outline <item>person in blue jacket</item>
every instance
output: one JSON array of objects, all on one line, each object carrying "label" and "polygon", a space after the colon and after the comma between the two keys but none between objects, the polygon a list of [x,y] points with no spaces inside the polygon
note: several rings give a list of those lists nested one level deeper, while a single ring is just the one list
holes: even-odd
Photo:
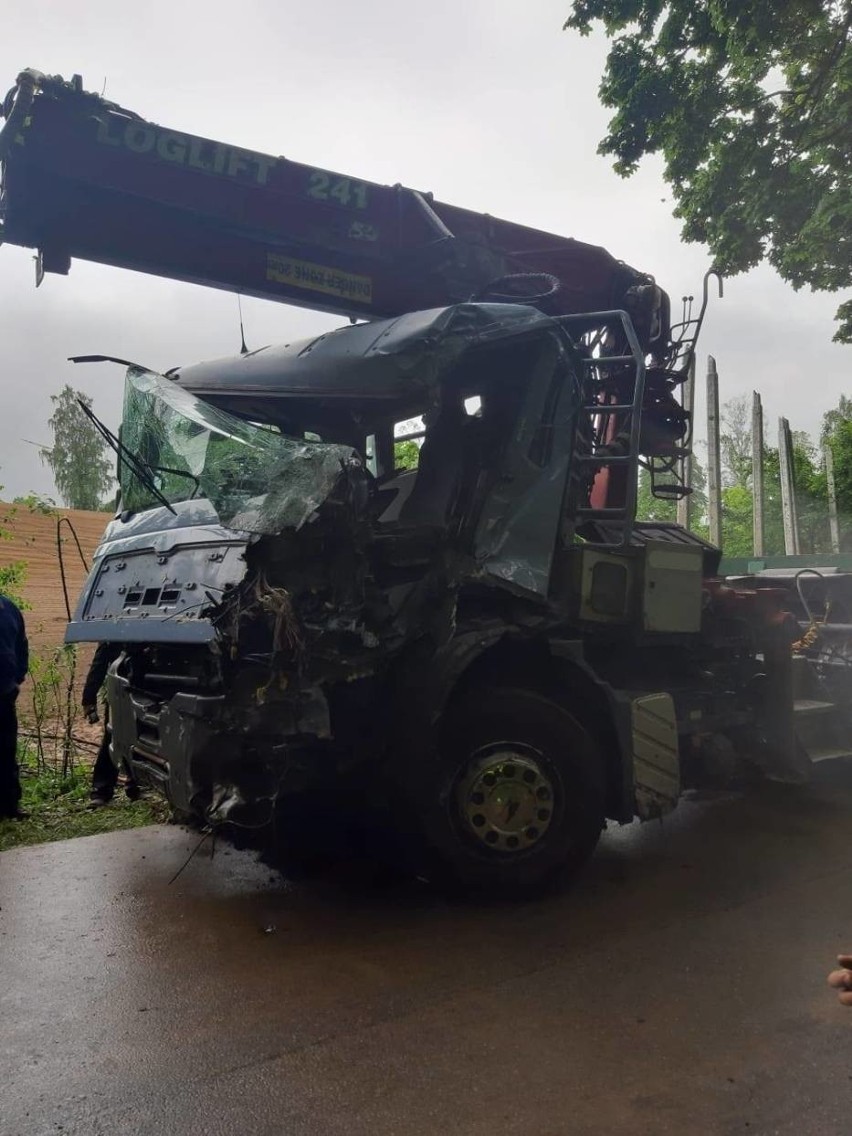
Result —
[{"label": "person in blue jacket", "polygon": [[0,595],[0,818],[25,819],[25,814],[19,808],[21,793],[17,755],[18,728],[16,706],[19,689],[26,676],[28,668],[28,644],[23,616],[18,608],[8,597]]}]

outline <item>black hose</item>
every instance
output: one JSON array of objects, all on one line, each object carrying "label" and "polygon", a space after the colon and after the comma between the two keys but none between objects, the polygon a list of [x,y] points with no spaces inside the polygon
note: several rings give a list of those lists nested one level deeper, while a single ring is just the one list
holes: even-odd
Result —
[{"label": "black hose", "polygon": [[7,94],[2,107],[3,115],[6,119],[6,123],[0,130],[0,158],[6,158],[19,133],[24,127],[25,121],[33,104],[40,77],[37,72],[24,71],[18,77],[15,87]]},{"label": "black hose", "polygon": [[[533,303],[540,302],[555,295],[561,288],[561,281],[552,274],[542,272],[538,273],[524,273],[510,274],[497,278],[471,297],[471,302],[484,301],[518,303]],[[511,286],[517,284],[522,285],[534,283],[544,284],[544,290],[524,292],[514,290]],[[509,291],[500,291],[506,285],[510,285]]]},{"label": "black hose", "polygon": [[[825,578],[823,574],[814,568],[803,568],[796,572],[794,579],[800,601],[811,625],[817,621],[812,613],[809,603],[804,594],[801,579],[802,575],[807,574],[811,574],[816,576],[824,582]],[[824,601],[824,618],[827,614],[827,608]]]},{"label": "black hose", "polygon": [[61,580],[68,623],[72,618],[66,577],[61,535],[61,527],[63,523],[68,525],[76,545],[84,569],[88,573],[89,567],[82,549],[80,542],[70,518],[66,516],[58,518],[56,529],[56,537],[57,549]]}]

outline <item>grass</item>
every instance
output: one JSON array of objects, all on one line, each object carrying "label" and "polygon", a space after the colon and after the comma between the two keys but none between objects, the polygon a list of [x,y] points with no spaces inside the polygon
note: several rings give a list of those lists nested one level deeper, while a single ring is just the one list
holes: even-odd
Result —
[{"label": "grass", "polygon": [[28,755],[20,754],[22,791],[21,809],[29,813],[28,819],[21,821],[0,819],[0,852],[16,847],[114,831],[163,822],[169,818],[169,807],[159,798],[145,797],[136,801],[129,801],[120,786],[111,804],[95,810],[88,809],[91,775],[91,769],[78,765],[67,778],[49,770],[38,774]]}]

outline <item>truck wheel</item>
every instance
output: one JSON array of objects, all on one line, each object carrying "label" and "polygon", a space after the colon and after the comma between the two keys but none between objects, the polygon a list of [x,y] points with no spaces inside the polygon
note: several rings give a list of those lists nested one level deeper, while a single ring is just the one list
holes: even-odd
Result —
[{"label": "truck wheel", "polygon": [[475,690],[453,708],[444,725],[439,755],[416,773],[418,826],[433,868],[431,872],[467,890],[516,897],[535,892],[580,867],[593,852],[603,827],[605,813],[602,763],[592,739],[570,712],[541,694],[513,687]]}]

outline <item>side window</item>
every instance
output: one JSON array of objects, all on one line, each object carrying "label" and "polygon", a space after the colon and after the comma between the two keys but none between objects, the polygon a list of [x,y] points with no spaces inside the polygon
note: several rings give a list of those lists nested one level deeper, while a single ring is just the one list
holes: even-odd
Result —
[{"label": "side window", "polygon": [[564,382],[564,373],[561,367],[556,367],[542,409],[542,414],[529,447],[528,456],[531,461],[542,468],[547,466],[550,462],[553,449],[553,434],[560,393]]},{"label": "side window", "polygon": [[367,470],[371,473],[373,477],[378,477],[378,471],[377,436],[374,434],[369,434],[365,440],[364,453]]},{"label": "side window", "polygon": [[[394,468],[397,473],[419,468],[421,447],[429,432],[424,416],[419,415],[394,423],[393,434],[393,448]],[[482,399],[478,394],[464,398],[464,411],[467,417],[480,418],[483,412]],[[368,454],[370,451],[370,439],[368,439]]]},{"label": "side window", "polygon": [[394,468],[398,471],[415,469],[419,466],[420,450],[425,434],[425,424],[422,415],[399,422],[394,425]]}]

